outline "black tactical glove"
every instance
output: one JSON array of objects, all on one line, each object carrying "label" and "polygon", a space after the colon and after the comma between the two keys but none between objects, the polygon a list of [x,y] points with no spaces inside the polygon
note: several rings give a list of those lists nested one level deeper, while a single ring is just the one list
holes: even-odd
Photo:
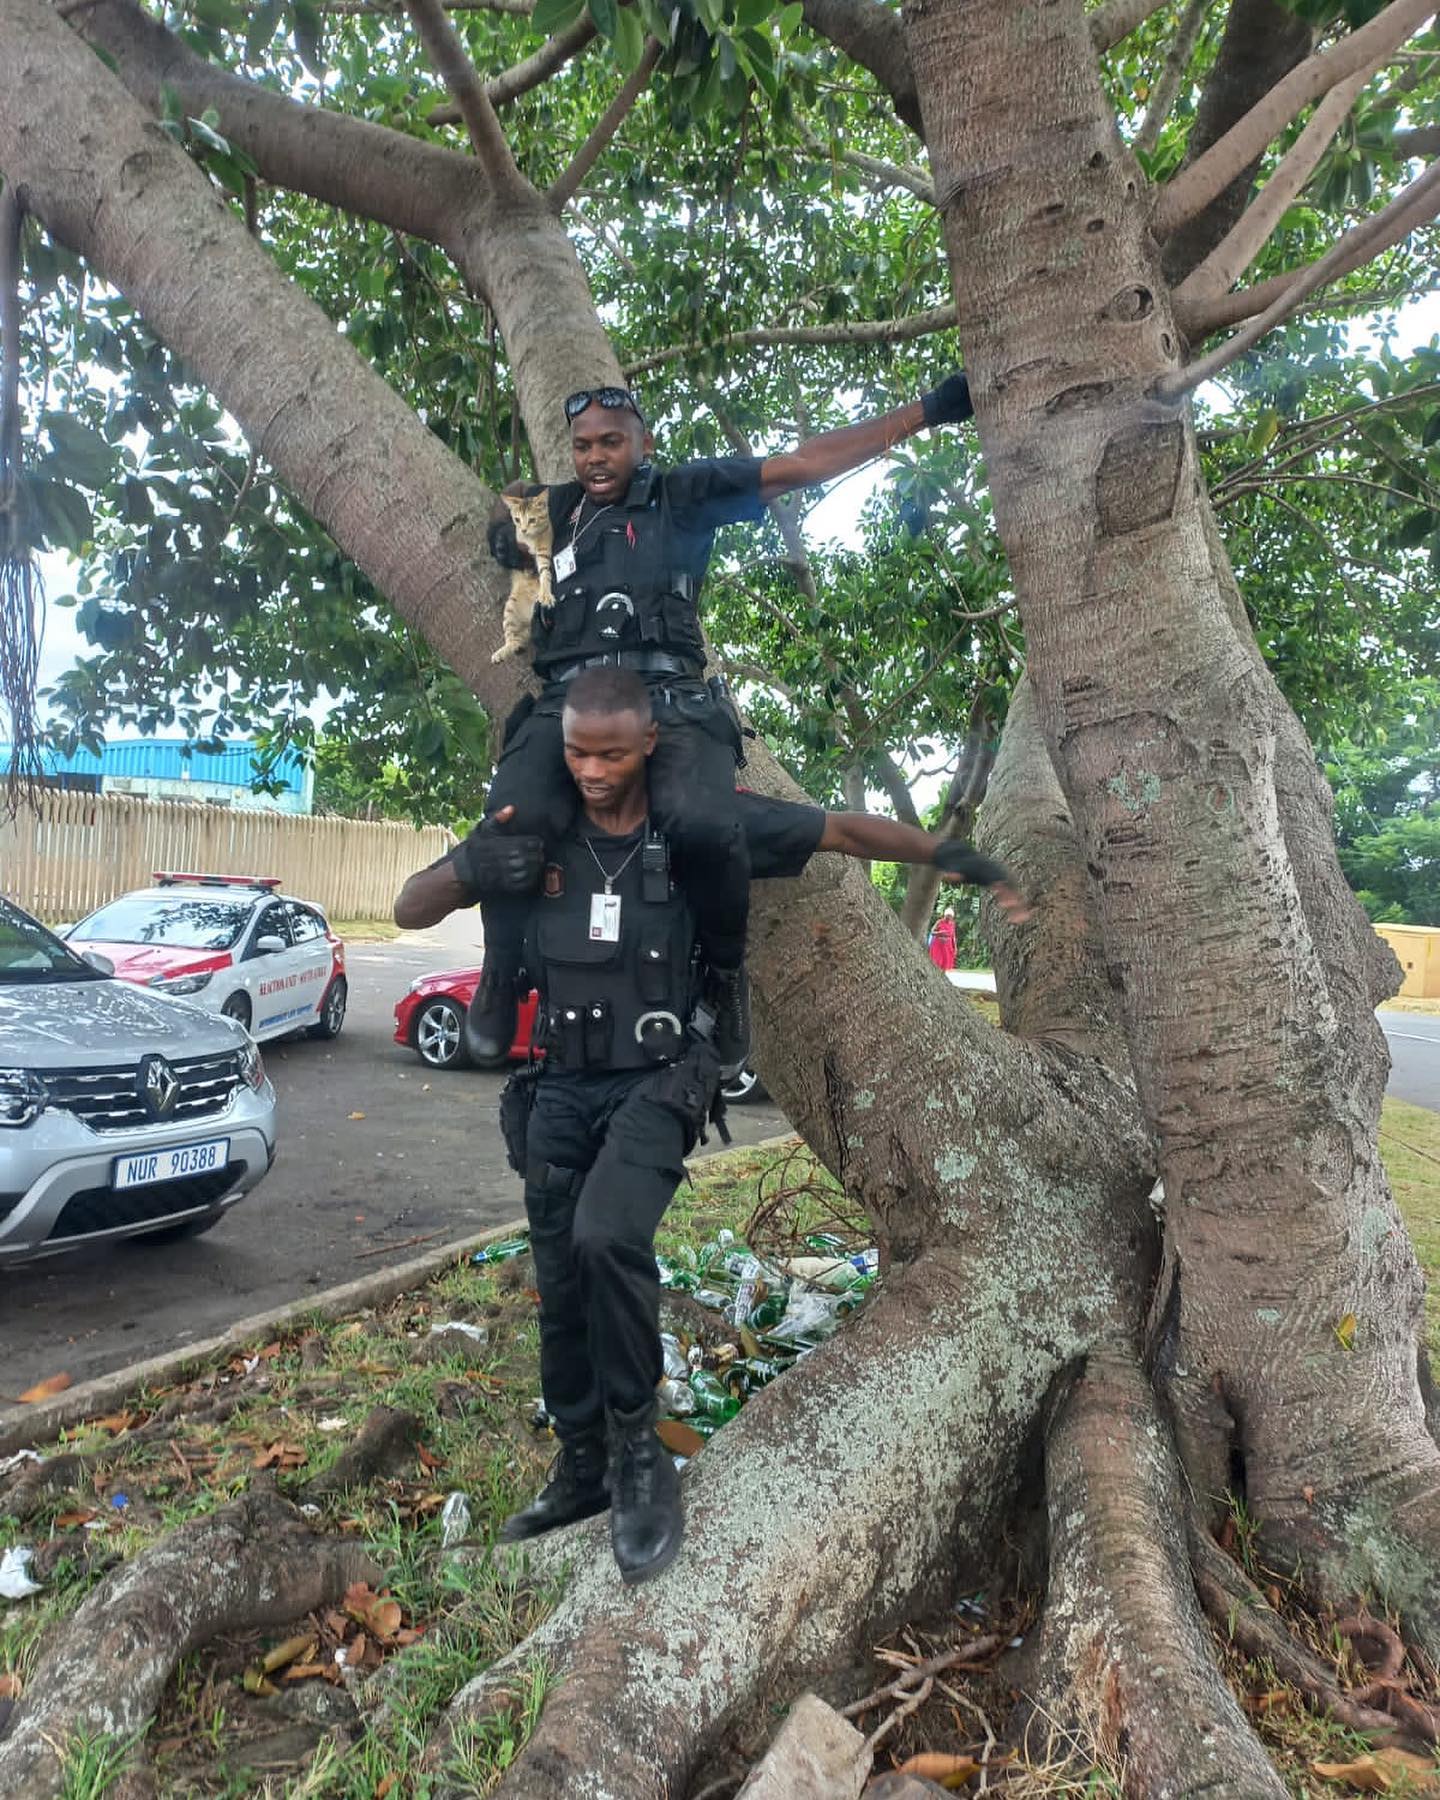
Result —
[{"label": "black tactical glove", "polygon": [[970,846],[959,840],[948,840],[936,846],[933,859],[934,866],[944,874],[957,877],[970,884],[988,887],[1000,883],[1010,883],[1011,878],[1004,865],[979,853]]},{"label": "black tactical glove", "polygon": [[948,376],[936,387],[920,396],[926,427],[933,427],[939,424],[961,422],[973,417],[974,411],[967,378],[963,372],[956,372]]},{"label": "black tactical glove", "polygon": [[448,856],[465,889],[477,897],[505,894],[529,894],[538,889],[544,862],[544,841],[537,837],[500,832],[487,821],[482,821]]},{"label": "black tactical glove", "polygon": [[512,571],[532,566],[531,558],[520,546],[517,539],[514,521],[507,509],[503,517],[498,515],[492,518],[487,529],[487,543],[492,558],[501,566]]}]

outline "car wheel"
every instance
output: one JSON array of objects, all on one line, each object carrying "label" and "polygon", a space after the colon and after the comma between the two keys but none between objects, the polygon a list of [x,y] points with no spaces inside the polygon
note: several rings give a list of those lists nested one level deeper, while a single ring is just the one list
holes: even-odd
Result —
[{"label": "car wheel", "polygon": [[221,1222],[227,1209],[215,1209],[165,1228],[144,1233],[128,1240],[133,1243],[156,1245],[192,1239],[208,1232]]},{"label": "car wheel", "polygon": [[308,1028],[307,1035],[313,1039],[330,1040],[338,1036],[343,1026],[346,1014],[348,989],[345,977],[336,975],[327,989],[322,1001],[319,1020]]},{"label": "car wheel", "polygon": [[462,1011],[454,1001],[441,997],[427,1002],[417,1014],[413,1028],[414,1047],[423,1062],[432,1069],[449,1069],[468,1066],[470,1059],[464,1043]]},{"label": "car wheel", "polygon": [[238,991],[227,998],[221,1009],[222,1016],[232,1019],[249,1030],[252,1018],[252,1010],[249,998],[243,991]]},{"label": "car wheel", "polygon": [[766,1088],[752,1066],[747,1062],[737,1073],[722,1084],[722,1093],[727,1103],[732,1104],[760,1101],[768,1097]]}]

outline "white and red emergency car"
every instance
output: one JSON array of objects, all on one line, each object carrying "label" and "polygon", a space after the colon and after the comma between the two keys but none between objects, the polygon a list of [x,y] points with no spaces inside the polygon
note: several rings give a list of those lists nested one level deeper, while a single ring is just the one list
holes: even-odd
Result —
[{"label": "white and red emergency car", "polygon": [[95,910],[63,934],[72,945],[107,958],[119,978],[237,1019],[259,1041],[303,1030],[313,1037],[334,1038],[342,1028],[348,999],[344,946],[317,905],[278,893],[279,878],[156,871],[153,887],[128,893]]}]

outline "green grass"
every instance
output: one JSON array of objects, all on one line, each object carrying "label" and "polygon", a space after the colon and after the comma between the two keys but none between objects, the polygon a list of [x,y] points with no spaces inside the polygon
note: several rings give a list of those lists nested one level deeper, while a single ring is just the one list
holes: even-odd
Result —
[{"label": "green grass", "polygon": [[1382,1112],[1380,1148],[1396,1200],[1405,1219],[1427,1280],[1426,1308],[1428,1344],[1433,1357],[1440,1361],[1440,1113],[1387,1097]]},{"label": "green grass", "polygon": [[343,919],[331,918],[329,922],[332,932],[347,942],[367,942],[392,941],[398,937],[400,928],[390,919]]}]

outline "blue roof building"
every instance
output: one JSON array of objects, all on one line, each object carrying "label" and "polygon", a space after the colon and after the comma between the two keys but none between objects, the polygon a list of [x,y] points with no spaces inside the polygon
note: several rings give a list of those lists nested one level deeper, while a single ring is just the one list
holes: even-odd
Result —
[{"label": "blue roof building", "polygon": [[[107,744],[98,756],[82,748],[67,756],[48,748],[42,752],[43,780],[57,787],[102,793],[128,793],[152,798],[185,799],[244,808],[308,815],[313,808],[313,771],[294,750],[286,748],[266,777],[277,791],[255,791],[253,784],[262,774],[252,741],[230,740],[217,752],[185,739],[148,738]],[[10,769],[11,745],[0,742],[0,776]]]}]

